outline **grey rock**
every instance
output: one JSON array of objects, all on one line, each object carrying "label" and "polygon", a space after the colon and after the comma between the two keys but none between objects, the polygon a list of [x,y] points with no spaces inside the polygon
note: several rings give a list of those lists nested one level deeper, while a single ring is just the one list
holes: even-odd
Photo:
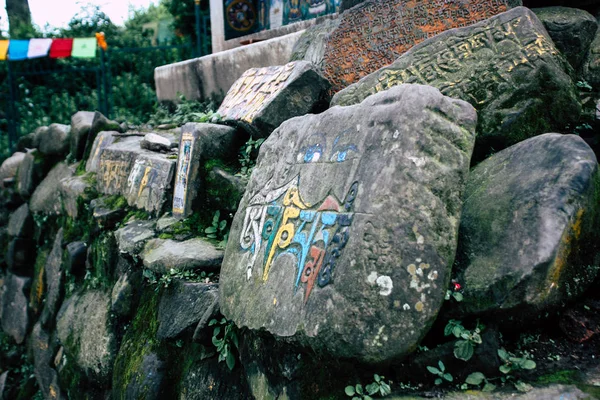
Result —
[{"label": "grey rock", "polygon": [[321,74],[316,66],[306,61],[295,61],[282,66],[249,69],[232,85],[218,110],[219,114],[226,120],[235,121],[246,126],[251,126],[251,132],[256,136],[266,137],[285,120],[325,108],[329,98],[329,83]]},{"label": "grey rock", "polygon": [[179,398],[184,398],[188,400],[221,399],[226,399],[249,400],[254,398],[264,400],[268,398],[260,397],[252,397],[248,392],[248,388],[245,380],[246,376],[241,368],[235,368],[232,372],[228,369],[225,363],[219,362],[215,357],[199,360],[195,353],[195,357],[181,378],[179,393]]},{"label": "grey rock", "polygon": [[42,126],[37,128],[32,132],[20,138],[19,139],[17,146],[19,150],[24,152],[28,149],[34,149],[38,148],[41,136],[47,131],[48,127],[46,126]]},{"label": "grey rock", "polygon": [[53,156],[63,156],[67,154],[69,150],[70,140],[70,134],[71,130],[69,125],[65,125],[56,123],[49,125],[47,131],[40,134],[39,149],[44,155]]},{"label": "grey rock", "polygon": [[[336,94],[331,105],[344,105],[355,104],[372,94],[402,83],[422,83],[436,87],[445,95],[470,102],[478,111],[477,140],[474,159],[481,160],[493,149],[497,151],[530,137],[554,130],[562,130],[567,124],[576,122],[582,110],[571,78],[564,72],[568,65],[533,12],[523,7],[518,7],[474,25],[442,33],[419,44],[400,57],[392,64],[379,70]],[[470,43],[480,37],[485,39],[481,46],[471,47]],[[437,69],[437,57],[451,57]],[[463,49],[456,56],[453,49]]]},{"label": "grey rock", "polygon": [[9,398],[8,397],[6,393],[5,393],[7,377],[8,377],[8,372],[10,371],[4,371],[0,376],[0,400],[4,400]]},{"label": "grey rock", "polygon": [[62,179],[67,178],[73,175],[73,171],[64,163],[59,163],[54,167],[37,187],[31,196],[29,205],[31,212],[35,213],[52,214],[59,214],[63,212],[61,197],[61,187],[60,183]]},{"label": "grey rock", "polygon": [[110,295],[100,291],[94,290],[74,295],[64,302],[57,317],[57,336],[64,347],[66,353],[89,378],[101,383],[106,383],[110,382],[113,365],[118,349],[115,335],[109,313],[111,302]]},{"label": "grey rock", "polygon": [[580,294],[595,278],[600,262],[597,226],[600,221],[598,164],[593,152],[579,136],[550,133],[527,140],[494,155],[473,169],[468,180],[460,228],[460,242],[455,271],[458,281],[464,286],[464,300],[457,307],[459,313],[509,313],[514,320],[519,321],[557,305]]},{"label": "grey rock", "polygon": [[89,130],[86,142],[85,149],[82,159],[84,160],[88,160],[92,151],[92,147],[98,134],[105,131],[113,131],[122,132],[124,131],[122,127],[118,122],[107,119],[104,115],[96,111],[94,114],[94,118],[91,126]]},{"label": "grey rock", "polygon": [[78,241],[69,243],[66,247],[66,251],[67,255],[66,262],[64,268],[67,272],[68,270],[70,274],[77,276],[81,276],[85,268],[86,264],[86,259],[88,248],[87,244],[81,241]]},{"label": "grey rock", "polygon": [[222,159],[232,157],[239,147],[240,138],[235,129],[227,126],[204,123],[188,123],[183,126],[179,147],[179,154],[175,178],[172,213],[174,217],[179,218],[186,217],[191,214],[194,203],[198,200],[203,178],[201,174],[204,164],[208,161],[214,159]]},{"label": "grey rock", "polygon": [[111,294],[111,312],[112,312],[119,316],[124,317],[130,316],[133,309],[133,302],[135,282],[134,281],[135,273],[127,272],[121,275],[113,287]]},{"label": "grey rock", "polygon": [[215,167],[208,172],[207,187],[207,191],[211,205],[214,205],[214,209],[228,210],[229,211],[235,212],[244,193],[248,182],[246,178],[239,177],[232,174],[219,167]]},{"label": "grey rock", "polygon": [[213,244],[202,238],[195,238],[186,241],[178,242],[168,239],[155,239],[151,240],[147,243],[141,256],[145,267],[155,272],[163,274],[168,272],[170,269],[183,270],[189,270],[193,269],[204,270],[214,270],[219,268],[223,259],[223,251],[216,248]]},{"label": "grey rock", "polygon": [[124,382],[125,388],[124,392],[119,392],[117,387],[113,384],[113,394],[114,398],[156,400],[165,399],[162,393],[167,372],[167,364],[162,360],[154,352],[150,352],[142,356],[141,362],[134,371],[131,371],[132,376],[131,380]]},{"label": "grey rock", "polygon": [[327,19],[306,29],[305,31],[293,47],[290,61],[308,61],[322,70],[324,63],[324,55],[326,50],[326,46],[329,36],[339,25],[341,19],[338,18],[334,19]]},{"label": "grey rock", "polygon": [[595,37],[598,26],[596,19],[586,11],[574,8],[564,7],[546,7],[533,10],[544,26],[557,47],[565,56],[574,69],[578,71],[586,56],[591,43]]},{"label": "grey rock", "polygon": [[46,164],[42,158],[38,156],[39,154],[38,150],[32,150],[27,153],[22,162],[19,168],[17,176],[17,189],[20,196],[24,199],[28,199],[45,176],[46,172]]},{"label": "grey rock", "polygon": [[120,207],[115,207],[112,204],[110,208],[106,203],[106,198],[102,197],[92,200],[90,203],[90,208],[92,211],[92,215],[100,227],[104,229],[113,229],[121,220],[125,213],[125,209],[126,205],[124,204]]},{"label": "grey rock", "polygon": [[598,31],[594,39],[591,44],[587,55],[582,67],[582,77],[591,85],[597,90],[600,89],[600,31]]},{"label": "grey rock", "polygon": [[194,327],[203,319],[207,319],[214,315],[215,307],[218,303],[218,284],[177,281],[172,285],[170,285],[160,299],[158,311],[158,318],[159,326],[157,332],[157,338],[160,340],[175,338],[180,335],[189,328]]},{"label": "grey rock", "polygon": [[156,128],[160,130],[167,130],[176,128],[178,126],[175,124],[161,124],[156,127]]},{"label": "grey rock", "polygon": [[15,152],[12,156],[8,158],[1,164],[0,169],[0,188],[4,188],[4,183],[3,183],[5,179],[15,178],[18,170],[25,157],[25,153],[19,152]]},{"label": "grey rock", "polygon": [[[451,400],[507,400],[511,399],[518,400],[534,400],[557,399],[581,400],[593,398],[589,394],[584,392],[575,385],[563,385],[555,384],[544,387],[533,387],[528,393],[490,393],[478,392],[475,394],[468,394],[463,391],[459,392],[450,392],[443,398]],[[394,397],[389,400],[400,400],[404,397]]]},{"label": "grey rock", "polygon": [[159,215],[167,204],[171,205],[173,180],[176,165],[176,161],[168,158],[165,155],[148,152],[137,156],[129,174],[126,184],[122,193],[127,200],[128,204],[144,210],[155,216]]},{"label": "grey rock", "polygon": [[475,138],[476,112],[468,103],[443,96],[436,88],[418,85],[402,85],[372,96],[357,106],[333,108],[321,114],[294,118],[282,124],[262,145],[256,168],[232,224],[219,282],[221,313],[240,327],[267,331],[276,337],[285,337],[309,346],[318,353],[376,363],[401,357],[412,351],[430,328],[442,304],[456,250],[463,191]]},{"label": "grey rock", "polygon": [[63,241],[63,230],[61,227],[57,234],[51,251],[45,263],[44,270],[46,297],[40,320],[45,328],[52,328],[54,323],[54,319],[59,309],[64,293],[64,271],[62,267]]},{"label": "grey rock", "polygon": [[168,139],[160,135],[153,133],[147,133],[144,137],[140,142],[140,147],[148,150],[158,152],[162,152],[160,151],[166,152],[170,150],[172,146],[172,142]]},{"label": "grey rock", "polygon": [[70,154],[77,160],[81,160],[85,150],[87,138],[95,116],[95,112],[84,111],[80,111],[72,115],[71,120]]},{"label": "grey rock", "polygon": [[42,324],[38,321],[32,330],[30,344],[33,356],[34,372],[38,385],[42,392],[45,399],[54,399],[58,400],[63,398],[60,387],[58,383],[58,375],[56,371],[52,366],[57,346],[56,342],[47,331],[43,329]]},{"label": "grey rock", "polygon": [[102,150],[100,156],[100,160],[97,173],[97,188],[98,192],[109,195],[117,194],[124,195],[130,172],[134,165],[136,159],[144,150],[140,149],[139,143],[141,139],[140,137],[131,137],[115,142]]},{"label": "grey rock", "polygon": [[116,131],[105,131],[97,134],[94,141],[88,158],[86,164],[86,172],[98,172],[102,153],[105,149],[116,141],[114,134],[119,133]]},{"label": "grey rock", "polygon": [[165,232],[170,231],[171,227],[179,222],[179,220],[168,214],[165,214],[165,215],[158,219],[157,222],[156,228],[158,232]]},{"label": "grey rock", "polygon": [[84,201],[88,201],[90,192],[93,188],[90,182],[90,176],[86,174],[87,175],[82,175],[72,176],[65,178],[60,181],[60,194],[64,210],[68,216],[74,219],[78,217],[79,210],[78,209],[78,198],[82,198]]},{"label": "grey rock", "polygon": [[2,330],[8,335],[13,338],[17,344],[23,343],[28,332],[30,321],[28,313],[28,300],[25,292],[29,289],[31,279],[17,276],[9,273],[5,279],[5,288],[3,292],[1,322]]},{"label": "grey rock", "polygon": [[27,203],[25,203],[16,210],[10,215],[7,232],[9,236],[23,238],[32,238],[34,229],[34,222]]},{"label": "grey rock", "polygon": [[145,221],[135,220],[130,222],[123,227],[115,231],[115,238],[117,242],[120,253],[126,253],[130,255],[138,255],[143,249],[147,241],[155,237],[155,221]]},{"label": "grey rock", "polygon": [[30,276],[33,268],[33,261],[35,258],[35,252],[36,250],[34,241],[30,239],[16,238],[9,242],[6,255],[6,263],[10,271],[19,275],[26,276]]}]

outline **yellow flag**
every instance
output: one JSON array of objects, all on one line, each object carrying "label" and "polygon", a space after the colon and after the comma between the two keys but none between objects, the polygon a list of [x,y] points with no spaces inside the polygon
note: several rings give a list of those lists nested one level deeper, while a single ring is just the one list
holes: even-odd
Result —
[{"label": "yellow flag", "polygon": [[5,60],[7,59],[7,55],[9,44],[9,40],[0,40],[0,60]]}]

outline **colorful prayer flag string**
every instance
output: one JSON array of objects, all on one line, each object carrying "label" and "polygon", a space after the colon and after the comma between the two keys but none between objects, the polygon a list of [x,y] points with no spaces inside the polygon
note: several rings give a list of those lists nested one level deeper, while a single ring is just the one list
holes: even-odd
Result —
[{"label": "colorful prayer flag string", "polygon": [[8,60],[13,61],[38,58],[47,56],[51,58],[64,58],[68,57],[81,58],[95,58],[98,46],[105,52],[107,45],[103,32],[95,33],[95,37],[87,38],[60,38],[56,39],[44,38],[34,38],[26,40],[0,40],[0,60]]}]

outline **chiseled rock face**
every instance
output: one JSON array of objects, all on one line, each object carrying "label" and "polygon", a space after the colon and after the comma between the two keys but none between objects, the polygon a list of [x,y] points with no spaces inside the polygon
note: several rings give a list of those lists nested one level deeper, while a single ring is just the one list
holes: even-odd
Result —
[{"label": "chiseled rock face", "polygon": [[335,107],[321,114],[294,118],[282,124],[262,146],[257,165],[233,222],[220,278],[221,313],[239,325],[256,330],[265,329],[277,337],[292,337],[321,353],[371,362],[381,362],[403,356],[415,348],[432,324],[442,304],[456,250],[462,191],[467,174],[475,137],[476,112],[468,103],[443,96],[436,88],[418,85],[403,85],[371,97],[359,105],[348,107]]},{"label": "chiseled rock face", "polygon": [[591,14],[586,11],[574,8],[564,7],[546,7],[533,10],[544,26],[557,47],[565,56],[573,68],[577,70],[579,69],[596,34],[598,28],[598,24],[596,20]]},{"label": "chiseled rock face", "polygon": [[88,159],[86,163],[86,172],[92,172],[97,173],[99,169],[101,156],[105,148],[106,148],[115,142],[116,138],[113,134],[119,133],[115,131],[105,131],[97,134],[91,147],[91,151]]},{"label": "chiseled rock face", "polygon": [[70,153],[76,160],[80,160],[84,153],[89,132],[93,122],[95,114],[94,112],[86,111],[80,111],[71,116],[71,126],[70,149]]},{"label": "chiseled rock face", "polygon": [[22,277],[11,274],[7,274],[5,281],[5,287],[2,297],[2,306],[0,319],[1,321],[2,330],[8,335],[18,344],[23,343],[27,334],[30,322],[28,314],[28,300],[26,296],[25,291],[29,286],[31,279]]},{"label": "chiseled rock face", "polygon": [[54,214],[58,214],[62,213],[61,189],[61,180],[69,177],[73,175],[73,171],[64,163],[59,163],[54,167],[37,187],[31,197],[29,205],[31,212],[35,213]]},{"label": "chiseled rock face", "polygon": [[460,228],[460,242],[455,272],[465,292],[463,302],[457,305],[462,312],[475,313],[506,311],[515,319],[526,318],[532,314],[528,311],[539,311],[556,305],[581,293],[594,280],[600,260],[600,235],[597,230],[600,212],[600,185],[597,161],[593,152],[579,136],[550,133],[527,140],[494,155],[474,168],[468,180]]},{"label": "chiseled rock face", "polygon": [[330,86],[326,79],[322,77],[316,66],[307,61],[295,61],[282,66],[275,66],[249,69],[237,80],[229,90],[217,112],[226,120],[232,120],[251,125],[256,130],[255,134],[266,137],[284,121],[293,117],[306,114],[326,104],[329,99],[327,92]]},{"label": "chiseled rock face", "polygon": [[43,154],[53,156],[59,156],[66,155],[69,150],[71,129],[69,125],[66,125],[54,123],[49,126],[47,131],[40,134],[39,149]]},{"label": "chiseled rock face", "polygon": [[172,268],[178,270],[198,269],[199,270],[214,270],[219,268],[223,259],[223,251],[216,248],[213,244],[202,238],[195,238],[185,241],[179,242],[168,239],[153,239],[147,243],[141,256],[145,267],[155,272],[162,273],[166,273]]},{"label": "chiseled rock face", "polygon": [[100,291],[89,291],[82,294],[75,294],[64,302],[57,317],[57,335],[65,349],[66,354],[72,358],[76,364],[88,377],[101,382],[109,382],[114,362],[117,352],[117,344],[110,320],[110,295]]},{"label": "chiseled rock face", "polygon": [[436,87],[445,95],[467,101],[478,110],[477,142],[474,157],[478,162],[493,150],[497,151],[530,137],[554,130],[560,131],[568,124],[578,121],[581,108],[573,82],[565,70],[568,66],[565,59],[557,50],[542,24],[533,12],[523,7],[519,7],[471,26],[445,32],[431,38],[414,47],[399,58],[392,64],[377,71],[336,94],[332,101],[333,106],[355,104],[372,94],[402,83],[420,83]]},{"label": "chiseled rock face", "polygon": [[[138,155],[145,151],[139,147],[140,137],[135,137],[115,142],[102,150],[99,155],[100,159],[97,172],[97,190],[101,193],[109,195],[117,194],[122,195],[125,191],[130,172]],[[103,149],[100,143],[99,149]]]}]

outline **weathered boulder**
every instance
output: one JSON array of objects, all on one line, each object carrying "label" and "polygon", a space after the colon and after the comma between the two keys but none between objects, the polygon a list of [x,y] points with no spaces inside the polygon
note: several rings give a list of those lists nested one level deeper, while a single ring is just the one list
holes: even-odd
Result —
[{"label": "weathered boulder", "polygon": [[[464,27],[489,18],[505,11],[510,8],[523,5],[521,0],[501,0],[497,1],[475,0],[447,1],[421,1],[397,0],[385,1],[369,0],[341,14],[339,26],[328,36],[323,62],[325,78],[332,84],[332,91],[337,92],[367,75],[390,64],[408,50],[426,39],[453,28]],[[449,59],[441,59],[440,63],[447,63]],[[456,50],[459,54],[465,50]]]},{"label": "weathered boulder", "polygon": [[163,151],[164,152],[168,152],[172,147],[172,142],[168,139],[160,135],[153,133],[147,133],[144,137],[140,142],[140,147],[152,151],[159,152]]},{"label": "weathered boulder", "polygon": [[61,180],[73,175],[74,171],[65,164],[61,162],[54,167],[37,187],[31,196],[29,205],[31,212],[35,213],[52,214],[60,214],[63,210],[61,198]]},{"label": "weathered boulder", "polygon": [[550,133],[529,139],[494,155],[473,169],[468,180],[460,228],[460,242],[455,273],[464,290],[464,300],[456,306],[460,313],[510,312],[511,317],[516,320],[526,319],[536,312],[555,306],[581,293],[593,280],[600,264],[600,239],[597,229],[600,218],[600,182],[597,161],[593,152],[579,136]]},{"label": "weathered boulder", "polygon": [[484,158],[492,149],[497,151],[527,138],[553,130],[561,131],[567,124],[577,122],[581,109],[573,82],[565,72],[566,62],[556,49],[545,29],[534,13],[523,7],[519,7],[472,26],[444,32],[414,47],[389,66],[383,68],[336,94],[332,101],[333,106],[355,104],[372,94],[402,83],[422,83],[437,87],[445,95],[470,102],[478,111],[477,141],[474,158],[478,161]]},{"label": "weathered boulder", "polygon": [[591,14],[586,11],[574,8],[562,7],[546,7],[533,10],[544,26],[557,47],[563,54],[575,70],[579,69],[597,32],[598,24],[596,20]]},{"label": "weathered boulder", "polygon": [[32,238],[34,230],[34,222],[27,203],[25,203],[16,210],[10,215],[7,232],[9,236],[21,238]]},{"label": "weathered boulder", "polygon": [[208,195],[208,199],[215,209],[227,210],[235,212],[244,193],[248,182],[247,178],[236,176],[219,167],[215,167],[208,172],[206,180],[206,191]]},{"label": "weathered boulder", "polygon": [[23,161],[25,157],[25,153],[20,152],[16,152],[10,157],[5,160],[0,167],[0,188],[4,188],[4,180],[7,179],[15,178],[17,174],[19,168]]},{"label": "weathered boulder", "polygon": [[113,365],[118,348],[115,335],[110,318],[110,295],[98,290],[94,290],[83,293],[75,294],[64,302],[57,316],[57,335],[64,348],[66,353],[91,380],[101,383],[106,383],[110,382]]},{"label": "weathered boulder", "polygon": [[97,134],[94,141],[88,158],[86,164],[86,172],[92,172],[97,173],[99,169],[100,161],[102,153],[105,149],[116,141],[116,137],[113,135],[119,132],[113,131],[105,131]]},{"label": "weathered boulder", "polygon": [[143,249],[147,241],[155,237],[155,228],[156,222],[151,220],[147,221],[135,220],[128,223],[123,227],[116,230],[114,234],[120,253],[126,253],[130,255],[138,255]]},{"label": "weathered boulder", "polygon": [[69,150],[71,129],[69,125],[59,124],[55,123],[50,125],[46,131],[40,134],[39,147],[40,152],[49,156],[63,156],[67,154]]},{"label": "weathered boulder", "polygon": [[65,178],[60,181],[60,193],[64,211],[69,217],[76,219],[79,211],[78,206],[78,198],[82,198],[84,201],[88,201],[90,196],[89,196],[92,185],[89,175],[79,175],[75,176],[72,176]]},{"label": "weathered boulder", "polygon": [[111,294],[111,312],[121,317],[126,317],[131,315],[133,308],[134,297],[137,285],[141,283],[141,274],[131,271],[127,271],[121,275],[113,287]]},{"label": "weathered boulder", "polygon": [[254,398],[268,400],[264,397],[252,397],[248,392],[248,386],[245,380],[246,376],[241,368],[235,368],[232,372],[228,369],[225,363],[219,362],[216,357],[208,358],[204,358],[200,357],[196,354],[188,354],[187,358],[192,359],[186,366],[180,379],[179,394],[179,398],[189,400],[218,399],[226,399],[249,400]]},{"label": "weathered boulder", "polygon": [[177,337],[189,328],[195,327],[201,320],[207,320],[214,315],[214,311],[218,301],[218,284],[194,282],[177,281],[170,285],[160,299],[158,311],[158,320],[159,326],[157,332],[157,338],[160,340],[168,339]]},{"label": "weathered boulder", "polygon": [[131,379],[127,381],[123,382],[125,386],[124,390],[120,391],[118,387],[113,386],[113,398],[120,399],[134,399],[157,400],[165,398],[162,392],[164,387],[164,383],[167,372],[167,364],[162,360],[158,356],[154,351],[147,354],[142,354],[139,365],[135,365],[135,370],[130,371]]},{"label": "weathered boulder", "polygon": [[24,152],[29,149],[34,149],[38,148],[41,136],[47,131],[48,127],[46,126],[42,126],[37,128],[32,132],[19,138],[17,146],[18,150]]},{"label": "weathered boulder", "polygon": [[2,306],[0,318],[2,329],[6,334],[13,338],[17,344],[23,343],[28,332],[30,321],[28,313],[28,300],[25,292],[29,289],[31,279],[17,276],[9,273],[4,280],[5,287],[2,296]]},{"label": "weathered boulder", "polygon": [[71,120],[70,154],[76,160],[80,160],[83,156],[85,150],[87,138],[95,116],[95,112],[84,111],[80,111],[72,115]]},{"label": "weathered boulder", "polygon": [[310,346],[319,353],[371,362],[382,362],[404,356],[415,348],[431,326],[442,304],[456,250],[462,193],[475,138],[476,112],[468,103],[443,96],[436,88],[418,85],[402,85],[369,98],[359,105],[348,107],[335,107],[321,114],[295,118],[282,124],[262,146],[257,165],[233,222],[220,277],[221,312],[239,326],[266,330],[277,337],[289,337]]},{"label": "weathered boulder", "polygon": [[122,193],[127,200],[128,204],[147,211],[155,216],[160,214],[166,204],[170,204],[172,191],[171,191],[176,163],[176,161],[168,158],[165,155],[148,152],[144,152],[136,157],[133,165]]},{"label": "weathered boulder", "polygon": [[597,90],[600,89],[600,31],[598,31],[595,37],[590,46],[587,56],[583,63],[582,70],[582,75],[585,80]]},{"label": "weathered boulder", "polygon": [[246,126],[251,126],[250,131],[254,134],[265,138],[284,121],[293,117],[324,109],[329,100],[328,92],[330,85],[313,64],[305,61],[295,61],[282,66],[275,66],[249,69],[232,85],[217,112],[226,120],[236,121]]},{"label": "weathered boulder", "polygon": [[240,137],[234,128],[222,125],[202,123],[188,123],[183,126],[179,147],[179,154],[175,178],[172,213],[174,217],[179,218],[186,217],[191,214],[192,208],[201,190],[203,168],[205,163],[213,159],[222,159],[233,155],[237,150]]},{"label": "weathered boulder", "polygon": [[195,238],[185,241],[179,242],[168,239],[154,239],[149,241],[146,245],[141,255],[145,267],[155,272],[163,274],[168,272],[170,269],[181,270],[189,270],[193,269],[204,270],[214,270],[219,268],[223,259],[223,251],[215,247],[213,244],[202,238]]},{"label": "weathered boulder", "polygon": [[42,324],[38,321],[32,330],[30,344],[33,356],[34,372],[38,385],[42,392],[45,399],[59,400],[64,398],[61,393],[61,389],[58,380],[58,375],[54,367],[54,359],[57,345],[56,342],[48,332],[43,329]]},{"label": "weathered boulder", "polygon": [[17,189],[20,196],[24,199],[29,199],[39,183],[42,181],[47,171],[47,166],[40,154],[38,150],[34,150],[27,152],[19,168],[17,176]]},{"label": "weathered boulder", "polygon": [[59,309],[64,293],[64,271],[62,267],[63,241],[63,230],[61,227],[57,234],[51,251],[46,261],[44,268],[44,277],[46,292],[46,297],[40,320],[45,329],[53,327],[55,317]]}]

